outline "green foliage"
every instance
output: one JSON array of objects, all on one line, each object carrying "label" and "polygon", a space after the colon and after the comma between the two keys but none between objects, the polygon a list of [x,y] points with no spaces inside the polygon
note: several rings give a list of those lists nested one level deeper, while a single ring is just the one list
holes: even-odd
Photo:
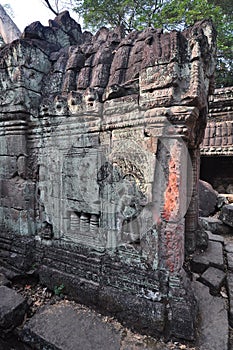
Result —
[{"label": "green foliage", "polygon": [[123,25],[128,32],[134,29],[140,30],[147,26],[169,30],[176,29],[181,30],[192,24],[196,21],[206,18],[211,18],[215,24],[218,34],[218,62],[216,76],[216,80],[217,86],[226,86],[233,85],[233,68],[232,63],[233,41],[233,7],[232,0],[152,0],[74,0],[75,6],[74,10],[84,19],[84,24],[86,28],[94,31],[102,26],[113,27]]},{"label": "green foliage", "polygon": [[201,20],[205,18],[211,18],[214,20],[219,16],[221,9],[219,6],[215,6],[211,4],[206,0],[185,0],[179,1],[171,0],[164,5],[161,15],[161,23],[163,27],[171,29],[175,29],[179,26],[186,27],[193,24],[196,21]]},{"label": "green foliage", "polygon": [[31,270],[36,270],[38,266],[38,263],[33,263],[31,267]]},{"label": "green foliage", "polygon": [[85,26],[93,30],[95,30],[102,26],[114,27],[117,26],[122,25],[125,27],[126,31],[130,31],[134,29],[140,29],[140,27],[151,26],[154,21],[154,14],[158,12],[164,2],[161,0],[154,1],[150,0],[76,0],[76,5],[74,10],[76,11],[83,17]]},{"label": "green foliage", "polygon": [[233,13],[232,15],[233,5],[227,0],[223,1],[193,0],[194,1],[187,0],[183,0],[179,2],[172,0],[170,2],[165,4],[161,13],[161,17],[160,19],[162,28],[170,29],[182,29],[192,24],[196,21],[206,18],[212,19],[217,31],[217,54],[216,83],[216,87],[231,86],[233,85],[233,65],[232,61],[233,47]]},{"label": "green foliage", "polygon": [[62,284],[58,286],[54,286],[54,294],[58,296],[62,296],[61,295],[65,287],[63,283]]}]

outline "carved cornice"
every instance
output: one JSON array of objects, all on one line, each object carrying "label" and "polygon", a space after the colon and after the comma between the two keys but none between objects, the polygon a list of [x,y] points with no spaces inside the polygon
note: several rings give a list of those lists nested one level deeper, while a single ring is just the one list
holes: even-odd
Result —
[{"label": "carved cornice", "polygon": [[217,155],[232,156],[233,154],[233,87],[228,87],[226,88],[216,89],[214,95],[210,95],[210,104],[207,125],[205,132],[205,136],[201,146],[201,154],[209,156]]}]

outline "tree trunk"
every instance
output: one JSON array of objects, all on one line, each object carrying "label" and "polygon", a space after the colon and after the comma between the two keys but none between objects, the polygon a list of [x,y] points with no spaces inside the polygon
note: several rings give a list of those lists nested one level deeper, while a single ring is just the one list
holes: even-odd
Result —
[{"label": "tree trunk", "polygon": [[2,5],[0,5],[0,33],[3,39],[4,43],[9,44],[7,43],[11,43],[14,40],[18,39],[21,35],[21,33],[17,26],[16,25],[9,16],[4,9]]}]

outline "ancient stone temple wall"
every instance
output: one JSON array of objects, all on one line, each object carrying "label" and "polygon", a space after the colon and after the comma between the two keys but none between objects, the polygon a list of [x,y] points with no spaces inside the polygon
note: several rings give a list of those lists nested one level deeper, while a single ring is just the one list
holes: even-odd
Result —
[{"label": "ancient stone temple wall", "polygon": [[233,87],[224,87],[226,88],[216,89],[210,99],[209,111],[204,139],[201,145],[201,177],[212,184],[216,190],[222,193],[233,193]]},{"label": "ancient stone temple wall", "polygon": [[87,32],[82,33],[79,25],[64,12],[46,27],[37,22],[26,28],[22,39],[4,47],[0,53],[1,97],[0,132],[1,196],[0,201],[1,223],[1,264],[24,270],[37,265],[41,281],[50,287],[63,283],[66,291],[76,299],[113,314],[135,328],[154,335],[164,334],[189,339],[194,338],[195,303],[183,265],[186,245],[187,250],[195,250],[197,223],[197,188],[199,146],[203,138],[214,69],[215,33],[210,22],[204,21],[185,31],[166,33],[150,28],[125,36],[122,27],[112,31],[102,27],[94,36]]}]

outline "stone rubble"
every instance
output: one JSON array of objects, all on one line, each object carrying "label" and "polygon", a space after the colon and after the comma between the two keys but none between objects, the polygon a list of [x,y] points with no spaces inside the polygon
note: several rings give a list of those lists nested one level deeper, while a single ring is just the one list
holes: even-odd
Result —
[{"label": "stone rubble", "polygon": [[[227,260],[226,265],[222,266],[222,264],[216,267],[213,255],[214,251],[208,248],[207,251],[203,252],[199,255],[194,255],[193,260],[199,262],[198,256],[201,256],[201,268],[194,262],[194,269],[197,274],[194,274],[194,280],[193,284],[195,295],[198,301],[199,309],[199,316],[197,344],[199,350],[228,350],[228,346],[233,346],[233,343],[229,336],[229,332],[232,325],[231,301],[233,297],[233,286],[231,278],[233,276],[228,269]],[[232,242],[230,245],[225,239],[224,236],[216,235],[211,232],[208,232],[209,240],[209,246],[218,243],[218,251],[215,249],[215,253],[221,256],[221,260],[225,262],[226,250],[233,246]],[[206,253],[206,257],[204,258],[205,253]],[[212,266],[213,262],[215,267]]]},{"label": "stone rubble", "polygon": [[225,272],[222,271],[222,270],[212,267],[208,267],[202,275],[200,276],[199,281],[209,287],[210,294],[215,295],[219,295],[221,288],[224,284],[226,276]]},{"label": "stone rubble", "polygon": [[203,217],[207,217],[215,213],[218,199],[218,194],[213,188],[210,184],[202,180],[199,180],[199,216]]},{"label": "stone rubble", "polygon": [[230,205],[225,205],[221,210],[220,216],[219,217],[223,222],[224,223],[231,227],[233,232],[233,204],[228,204]]},{"label": "stone rubble", "polygon": [[210,266],[218,268],[223,270],[224,269],[223,248],[221,243],[219,242],[209,240],[208,246],[207,250],[199,254],[195,254],[192,260],[191,265],[193,271],[198,273],[202,273]]},{"label": "stone rubble", "polygon": [[233,229],[229,226],[222,222],[223,221],[218,218],[214,217],[200,217],[199,220],[200,223],[205,230],[210,231],[214,234],[224,235],[225,234],[233,234]]},{"label": "stone rubble", "polygon": [[[30,310],[20,309],[17,307],[18,312],[21,311],[25,313],[23,322],[18,328],[12,327],[10,333],[3,335],[0,331],[0,350],[27,350],[31,349],[62,350],[91,349],[124,350],[128,349],[143,350],[178,350],[183,349],[192,350],[196,350],[195,346],[174,341],[165,342],[143,335],[138,334],[126,328],[113,318],[108,316],[103,316],[83,305],[78,304],[65,298],[56,296],[46,288],[40,286],[27,284],[22,288],[22,282],[13,283],[13,288],[17,288],[19,298],[23,295],[24,300],[28,300]],[[6,290],[7,294],[10,291]],[[15,293],[15,290],[11,290]],[[22,279],[22,277],[18,281]]]}]

